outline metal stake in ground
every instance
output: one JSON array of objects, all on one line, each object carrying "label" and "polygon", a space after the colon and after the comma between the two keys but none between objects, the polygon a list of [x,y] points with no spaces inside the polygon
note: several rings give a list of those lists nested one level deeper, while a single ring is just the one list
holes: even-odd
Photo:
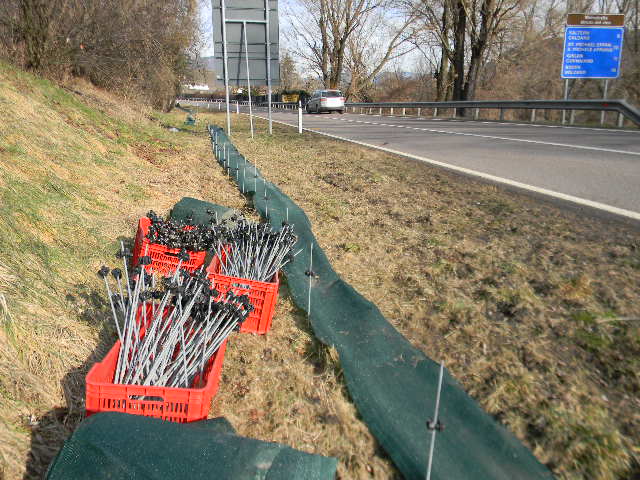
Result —
[{"label": "metal stake in ground", "polygon": [[429,452],[426,476],[426,480],[431,480],[432,463],[436,436],[436,431],[441,431],[444,429],[444,425],[439,420],[439,408],[441,393],[444,366],[441,361],[440,366],[437,393],[434,417],[434,419],[427,422],[427,427],[431,432]]},{"label": "metal stake in ground", "polygon": [[311,295],[311,289],[313,273],[312,267],[313,249],[313,243],[310,243],[310,259],[308,275],[309,276],[308,293],[308,302],[307,309],[308,317],[310,317]]}]

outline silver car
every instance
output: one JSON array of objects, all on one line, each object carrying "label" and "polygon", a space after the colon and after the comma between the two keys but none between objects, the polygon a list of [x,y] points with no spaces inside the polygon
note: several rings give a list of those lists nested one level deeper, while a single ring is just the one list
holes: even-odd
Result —
[{"label": "silver car", "polygon": [[345,105],[345,99],[340,90],[316,90],[307,103],[306,108],[306,113],[319,113],[323,111],[344,113]]}]

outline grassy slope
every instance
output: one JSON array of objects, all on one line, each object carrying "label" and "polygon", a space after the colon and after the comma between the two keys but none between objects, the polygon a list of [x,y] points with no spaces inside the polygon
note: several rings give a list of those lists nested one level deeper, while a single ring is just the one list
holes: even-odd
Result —
[{"label": "grassy slope", "polygon": [[[189,135],[176,136],[161,128],[141,114],[118,106],[109,97],[84,85],[85,95],[74,94],[0,63],[0,291],[6,299],[0,332],[0,456],[6,475],[16,478],[25,467],[31,433],[39,436],[32,461],[34,477],[60,445],[60,438],[66,436],[82,413],[83,375],[90,360],[100,355],[112,340],[111,332],[101,332],[105,311],[103,294],[94,272],[104,262],[116,262],[113,257],[119,237],[131,238],[136,220],[150,208],[163,212],[184,193],[201,196],[239,207],[243,203],[232,189],[219,189],[214,198],[207,193],[214,178],[208,170],[204,175],[195,173],[208,151]],[[173,180],[176,176],[185,182],[183,189]],[[119,111],[117,116],[108,115],[107,110]]]},{"label": "grassy slope", "polygon": [[[114,255],[120,238],[131,239],[138,218],[151,209],[163,214],[182,196],[192,196],[243,210],[247,202],[214,164],[202,124],[188,132],[171,133],[150,119],[151,114],[162,123],[181,125],[186,115],[182,112],[166,115],[127,108],[118,99],[81,82],[66,90],[0,63],[0,344],[0,478],[13,479],[37,479],[83,415],[84,375],[114,342],[115,334],[108,324],[109,312],[102,286],[95,273],[101,264],[116,265]],[[227,351],[222,384],[211,414],[227,416],[240,431],[265,440],[279,441],[309,452],[337,456],[341,478],[389,478],[397,475],[350,404],[333,354],[315,342],[305,318],[294,308],[283,286],[272,332],[267,336],[237,335]]]},{"label": "grassy slope", "polygon": [[[247,136],[247,119],[235,117],[234,140],[242,152],[308,213],[320,243],[339,273],[378,307],[410,341],[433,359],[442,359],[467,390],[532,449],[538,457],[564,479],[640,479],[640,235],[637,230],[583,216],[425,165],[321,137],[298,136],[294,129],[276,126],[273,139],[261,133],[252,142]],[[223,124],[224,116],[212,114],[211,123]]]}]

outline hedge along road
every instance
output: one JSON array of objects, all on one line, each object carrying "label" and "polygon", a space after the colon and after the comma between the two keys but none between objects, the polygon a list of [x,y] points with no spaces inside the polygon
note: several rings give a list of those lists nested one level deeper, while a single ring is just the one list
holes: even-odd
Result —
[{"label": "hedge along road", "polygon": [[[303,127],[308,130],[394,153],[495,182],[640,221],[640,132],[594,128],[568,127],[474,121],[458,121],[426,118],[347,114],[326,114],[303,114]],[[297,126],[297,111],[273,111],[274,121]],[[266,108],[254,108],[255,114],[266,119]],[[242,112],[249,112],[245,106]]]}]

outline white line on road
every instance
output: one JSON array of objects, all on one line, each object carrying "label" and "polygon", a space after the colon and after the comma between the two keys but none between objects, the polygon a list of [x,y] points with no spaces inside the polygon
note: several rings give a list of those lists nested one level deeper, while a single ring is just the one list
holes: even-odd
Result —
[{"label": "white line on road", "polygon": [[534,140],[495,136],[472,133],[451,131],[418,127],[414,127],[407,125],[398,125],[385,123],[366,121],[354,120],[332,117],[333,119],[346,122],[389,127],[403,128],[434,133],[465,136],[488,139],[538,144],[561,147],[605,152],[640,156],[640,152],[637,152],[588,146],[567,144]]},{"label": "white line on road", "polygon": [[[640,212],[632,211],[586,199],[542,188],[505,178],[492,175],[482,172],[411,154],[335,135],[311,129],[305,128],[304,130],[321,135],[398,155],[410,158],[458,172],[492,181],[566,201],[576,204],[588,207],[640,221]],[[297,126],[281,121],[272,120],[274,122],[293,127]],[[265,117],[257,116],[263,120],[267,120]]]}]

